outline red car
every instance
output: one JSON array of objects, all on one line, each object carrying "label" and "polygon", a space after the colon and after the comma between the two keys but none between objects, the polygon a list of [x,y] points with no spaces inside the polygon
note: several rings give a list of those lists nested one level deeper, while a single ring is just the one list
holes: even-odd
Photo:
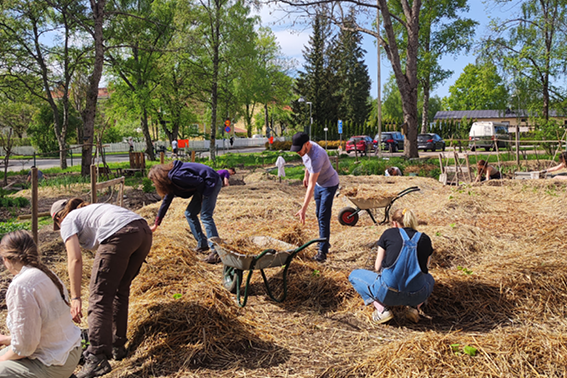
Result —
[{"label": "red car", "polygon": [[372,150],[374,146],[374,141],[371,137],[364,135],[359,136],[354,136],[349,139],[346,144],[346,153],[350,153],[355,151],[355,143],[356,145],[356,150],[360,153],[365,153]]}]

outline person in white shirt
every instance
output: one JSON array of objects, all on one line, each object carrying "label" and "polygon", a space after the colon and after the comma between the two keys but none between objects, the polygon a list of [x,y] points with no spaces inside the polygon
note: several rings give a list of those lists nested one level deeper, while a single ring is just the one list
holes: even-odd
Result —
[{"label": "person in white shirt", "polygon": [[100,376],[110,372],[111,367],[107,359],[112,358],[116,360],[124,359],[128,352],[125,346],[127,339],[127,328],[130,285],[138,273],[152,245],[152,233],[146,221],[136,213],[121,207],[104,203],[88,204],[80,198],[56,201],[51,208],[51,215],[54,221],[54,230],[60,230],[67,252],[71,298],[71,314],[75,322],[80,322],[82,317],[81,281],[83,268],[81,248],[96,250],[89,288],[88,322],[89,326],[89,345],[85,352],[85,363],[80,372],[76,374],[77,378],[90,378]]},{"label": "person in white shirt", "polygon": [[41,262],[36,244],[28,232],[20,230],[5,234],[0,243],[0,255],[8,271],[14,275],[6,294],[6,301],[8,312],[6,323],[11,335],[0,335],[0,344],[6,346],[0,353],[0,377],[4,378],[32,377],[69,378],[78,364],[81,354],[81,330],[72,322],[68,292],[58,277]]}]

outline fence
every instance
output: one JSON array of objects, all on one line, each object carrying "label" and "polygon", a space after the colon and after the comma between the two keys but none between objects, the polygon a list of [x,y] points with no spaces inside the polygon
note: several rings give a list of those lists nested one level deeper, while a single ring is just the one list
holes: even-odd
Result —
[{"label": "fence", "polygon": [[[255,147],[263,146],[268,140],[268,138],[234,138],[232,147],[230,143],[229,139],[217,139],[215,144],[217,149],[233,149]],[[104,144],[104,153],[112,153],[129,152],[129,144],[125,142],[119,143]],[[12,148],[11,155],[32,156],[40,153],[32,146],[18,146]],[[210,145],[210,140],[189,140],[189,149],[209,149]],[[146,151],[146,142],[134,142],[134,151]],[[164,147],[167,149],[170,148],[170,143],[165,141],[158,141],[155,148]],[[79,151],[81,145],[70,145],[69,147],[75,151]],[[4,148],[0,147],[0,156],[4,156],[5,154]],[[285,141],[283,137],[273,138],[278,141]]]}]

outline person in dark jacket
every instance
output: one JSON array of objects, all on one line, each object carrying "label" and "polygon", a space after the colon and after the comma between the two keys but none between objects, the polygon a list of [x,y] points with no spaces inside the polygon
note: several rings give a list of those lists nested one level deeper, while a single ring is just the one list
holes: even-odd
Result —
[{"label": "person in dark jacket", "polygon": [[[198,243],[196,252],[203,252],[212,250],[204,261],[211,263],[219,263],[220,259],[212,244],[208,242],[208,238],[218,237],[218,232],[213,217],[218,195],[222,186],[222,179],[215,170],[205,165],[197,163],[184,163],[180,161],[175,161],[168,164],[155,165],[150,170],[148,176],[154,184],[158,193],[163,199],[154,224],[150,227],[153,233],[161,223],[174,197],[192,198],[186,209],[185,215],[193,235]],[[202,230],[201,223],[196,215],[200,215],[205,228],[206,236]]]}]

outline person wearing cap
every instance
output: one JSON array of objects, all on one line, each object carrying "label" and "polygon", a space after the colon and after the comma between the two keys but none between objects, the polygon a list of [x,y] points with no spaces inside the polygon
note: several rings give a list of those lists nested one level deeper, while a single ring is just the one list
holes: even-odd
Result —
[{"label": "person wearing cap", "polygon": [[[149,171],[148,176],[152,181],[158,194],[163,198],[161,205],[155,220],[155,224],[150,227],[154,233],[166,214],[174,197],[191,198],[185,212],[186,218],[197,244],[196,252],[205,252],[211,249],[211,251],[204,261],[211,264],[220,263],[221,260],[212,243],[207,240],[219,236],[213,216],[218,196],[223,184],[221,177],[215,170],[208,166],[197,163],[185,163],[178,160],[170,163],[154,165]],[[207,235],[203,231],[198,217],[199,213]]]},{"label": "person wearing cap", "polygon": [[75,322],[80,322],[82,318],[82,304],[81,283],[83,266],[81,247],[91,250],[96,250],[91,273],[88,314],[89,334],[89,345],[85,352],[85,363],[76,378],[88,378],[104,375],[112,369],[107,359],[113,358],[117,360],[126,357],[127,327],[130,285],[138,273],[152,245],[152,232],[146,221],[136,213],[121,207],[110,204],[88,204],[80,198],[56,201],[51,208],[51,215],[54,221],[54,230],[59,230],[67,251],[71,299],[71,314]]},{"label": "person wearing cap", "polygon": [[310,141],[308,135],[303,132],[298,132],[293,136],[292,141],[291,151],[296,152],[301,156],[305,167],[305,173],[303,181],[303,185],[307,189],[301,209],[296,214],[304,225],[305,223],[306,211],[311,199],[315,198],[316,208],[316,214],[319,226],[319,237],[327,240],[319,244],[319,250],[317,254],[313,259],[319,262],[323,262],[326,260],[330,245],[330,225],[333,201],[334,197],[339,185],[339,178],[337,173],[333,167],[325,150],[317,144]]}]

